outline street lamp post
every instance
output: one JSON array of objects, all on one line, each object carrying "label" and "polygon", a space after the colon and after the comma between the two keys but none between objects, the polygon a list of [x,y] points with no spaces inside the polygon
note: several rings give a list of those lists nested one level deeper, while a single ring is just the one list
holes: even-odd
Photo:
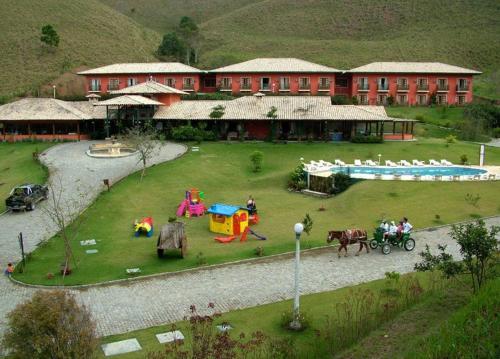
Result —
[{"label": "street lamp post", "polygon": [[290,324],[290,328],[294,330],[301,330],[301,325],[299,317],[299,308],[300,304],[299,301],[300,297],[299,282],[299,276],[300,254],[300,236],[304,229],[303,223],[295,223],[294,229],[296,236],[295,274],[295,293],[293,309],[293,319]]},{"label": "street lamp post", "polygon": [[56,96],[56,85],[53,85],[53,97],[55,100]]},{"label": "street lamp post", "polygon": [[381,163],[381,156],[383,155],[379,154],[378,155],[378,164],[380,167]]}]

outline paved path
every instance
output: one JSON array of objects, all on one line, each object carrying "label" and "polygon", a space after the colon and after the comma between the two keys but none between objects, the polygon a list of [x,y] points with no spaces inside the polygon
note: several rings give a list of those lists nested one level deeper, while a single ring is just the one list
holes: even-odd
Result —
[{"label": "paved path", "polygon": [[[90,288],[83,290],[71,290],[79,301],[88,307],[96,321],[99,335],[107,335],[116,334],[180,320],[188,313],[189,306],[193,304],[200,308],[206,308],[209,302],[215,302],[217,310],[226,311],[269,303],[291,298],[293,294],[293,258],[279,257],[256,262],[231,265],[135,281],[127,284],[117,284]],[[326,291],[384,277],[384,273],[388,271],[408,272],[413,270],[414,263],[420,260],[418,253],[428,243],[434,250],[438,243],[448,245],[449,252],[458,257],[458,248],[448,236],[449,226],[437,229],[415,233],[417,248],[411,253],[396,248],[389,256],[382,255],[379,250],[355,258],[353,247],[349,258],[339,258],[329,249],[305,253],[301,262],[301,290],[303,294]],[[30,297],[34,289],[16,285],[2,278],[0,282],[0,331],[5,329],[5,315],[19,302]],[[56,157],[63,153],[70,158],[68,166],[72,166],[77,144],[72,147],[56,147],[47,153],[47,158],[52,160],[54,165],[59,163]],[[500,216],[486,220],[487,225],[500,225]],[[4,218],[11,219],[14,224],[17,216],[0,217],[4,224],[11,224]],[[88,167],[83,173],[87,175],[94,173]],[[2,234],[0,243],[8,239]],[[96,177],[96,187],[101,179]],[[66,190],[72,190],[70,184]],[[2,244],[6,248],[11,248]]]}]

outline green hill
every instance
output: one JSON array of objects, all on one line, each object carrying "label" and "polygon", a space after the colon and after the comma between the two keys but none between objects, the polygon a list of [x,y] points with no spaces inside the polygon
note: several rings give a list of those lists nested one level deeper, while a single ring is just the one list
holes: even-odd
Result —
[{"label": "green hill", "polygon": [[[27,90],[36,94],[39,86],[53,80],[63,73],[83,65],[92,66],[122,61],[153,60],[152,53],[160,39],[159,35],[96,0],[74,0],[68,1],[48,0],[42,1],[19,0],[15,1],[0,1],[0,12],[3,16],[0,25],[0,65],[2,80],[0,96],[23,95]],[[52,23],[61,37],[59,47],[53,52],[41,46],[40,37],[41,26]]]},{"label": "green hill", "polygon": [[374,61],[439,61],[481,70],[485,72],[477,89],[490,94],[497,92],[500,81],[500,7],[497,0],[458,0],[451,2],[432,0],[393,0],[389,1],[357,0],[266,0],[262,1],[226,0],[153,0],[146,2],[138,2],[131,0],[100,0],[145,25],[163,33],[174,27],[182,15],[189,15],[199,22],[206,39],[200,65],[209,68],[261,56],[292,56],[318,62],[342,69],[357,66]]}]

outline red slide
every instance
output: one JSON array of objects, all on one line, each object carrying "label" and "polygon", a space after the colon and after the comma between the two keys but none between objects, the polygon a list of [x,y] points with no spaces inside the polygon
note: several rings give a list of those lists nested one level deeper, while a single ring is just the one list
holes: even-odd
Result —
[{"label": "red slide", "polygon": [[230,236],[228,237],[215,237],[214,239],[219,242],[222,243],[228,243],[232,241],[237,237],[235,236]]}]

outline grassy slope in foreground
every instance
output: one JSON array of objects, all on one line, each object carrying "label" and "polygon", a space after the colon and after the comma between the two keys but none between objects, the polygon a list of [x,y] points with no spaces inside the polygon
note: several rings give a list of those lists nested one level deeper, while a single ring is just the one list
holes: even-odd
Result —
[{"label": "grassy slope in foreground", "polygon": [[25,183],[45,183],[47,179],[48,174],[45,168],[33,159],[32,153],[37,151],[41,152],[54,144],[50,143],[18,143],[14,144],[4,143],[0,143],[0,213],[5,210],[5,200],[13,187]]},{"label": "grassy slope in foreground", "polygon": [[[37,1],[22,0],[18,1],[0,1],[0,11],[2,18],[0,25],[0,48],[2,52],[0,59],[0,66],[3,75],[0,96],[15,94],[37,87],[50,81],[63,73],[82,65],[90,67],[112,63],[140,61],[150,61],[154,59],[152,54],[158,45],[160,37],[154,32],[141,26],[129,18],[95,0],[83,0],[61,1],[57,0]],[[41,27],[47,24],[53,24],[60,37],[59,47],[53,52],[41,46],[40,37]]]},{"label": "grassy slope in foreground", "polygon": [[[304,247],[325,245],[326,231],[335,228],[362,227],[370,231],[382,217],[396,220],[404,216],[409,217],[416,228],[464,220],[477,216],[493,215],[500,211],[496,198],[500,189],[500,182],[475,182],[453,183],[374,181],[363,181],[351,187],[347,192],[331,199],[319,199],[285,191],[288,173],[297,165],[300,157],[310,160],[332,160],[338,157],[350,163],[355,158],[376,160],[378,152],[382,154],[382,160],[445,158],[457,163],[461,154],[467,154],[472,163],[477,163],[478,145],[458,143],[448,146],[442,141],[422,141],[410,143],[388,143],[380,145],[334,144],[299,144],[275,145],[266,143],[250,144],[202,143],[200,152],[190,152],[178,160],[150,168],[141,184],[138,174],[133,174],[114,186],[110,192],[103,193],[85,213],[84,224],[80,229],[73,246],[78,265],[74,273],[66,278],[65,284],[93,283],[126,277],[125,268],[141,267],[143,275],[197,267],[197,254],[202,252],[209,265],[253,257],[256,246],[263,246],[267,255],[293,250],[294,243],[291,236],[293,225],[309,212],[315,222],[312,234],[304,237]],[[253,230],[268,237],[268,241],[258,241],[252,237],[245,243],[235,242],[223,245],[213,240],[215,234],[208,231],[208,217],[186,219],[189,253],[185,259],[180,259],[174,251],[170,257],[162,260],[157,259],[155,246],[158,230],[176,210],[186,189],[196,187],[205,192],[207,205],[217,202],[243,205],[250,194],[256,198],[262,221]],[[53,285],[59,283],[60,277],[50,280],[46,278],[47,272],[57,273],[63,254],[62,242],[55,237],[34,252],[25,273],[15,275],[16,279],[26,282]],[[132,222],[145,216],[154,217],[156,234],[151,238],[133,236]],[[249,155],[254,149],[264,152],[263,172],[255,174],[250,171]],[[99,254],[87,255],[78,240],[97,239]],[[500,149],[488,148],[487,157],[489,164],[500,164]],[[466,193],[478,194],[481,198],[476,208],[465,201]],[[326,211],[318,212],[320,206],[326,207]]]},{"label": "grassy slope in foreground", "polygon": [[[274,339],[292,339],[299,353],[299,358],[316,358],[330,357],[325,352],[325,341],[316,337],[315,330],[323,330],[326,316],[337,317],[336,304],[349,300],[352,295],[351,290],[370,290],[377,292],[386,288],[386,280],[377,280],[354,286],[321,293],[301,296],[301,311],[307,314],[311,327],[304,332],[296,333],[285,330],[280,327],[281,314],[292,309],[292,301],[289,300],[226,313],[216,319],[214,326],[223,322],[229,322],[235,328],[231,334],[237,337],[242,331],[248,339],[251,333],[259,330]],[[417,350],[421,338],[434,333],[439,325],[464,304],[469,295],[463,288],[451,283],[443,283],[448,290],[443,293],[432,293],[414,306],[408,309],[370,334],[351,350],[340,354],[340,357],[351,358],[371,358],[378,354],[382,358],[397,358],[408,351]],[[161,333],[172,330],[170,324],[103,338],[101,343],[106,343],[133,338],[137,338],[143,349],[143,351],[117,356],[121,359],[143,358],[147,352],[160,350],[163,346],[158,343],[155,335]],[[429,289],[429,280],[438,281],[427,273],[417,273],[416,275],[424,289]],[[175,324],[184,334],[188,336],[187,323],[181,322]],[[435,311],[436,307],[443,307],[441,311]],[[390,338],[382,338],[387,332]],[[104,357],[99,349],[99,357]]]}]

